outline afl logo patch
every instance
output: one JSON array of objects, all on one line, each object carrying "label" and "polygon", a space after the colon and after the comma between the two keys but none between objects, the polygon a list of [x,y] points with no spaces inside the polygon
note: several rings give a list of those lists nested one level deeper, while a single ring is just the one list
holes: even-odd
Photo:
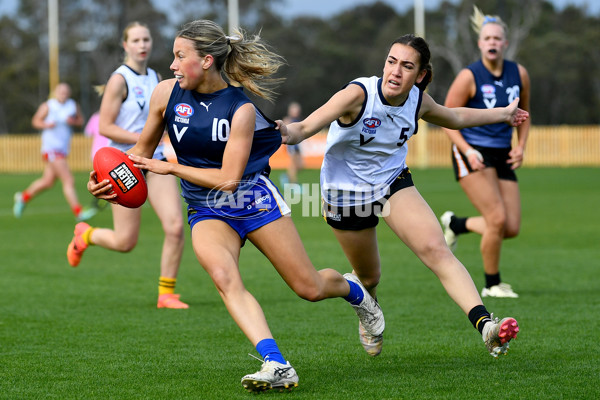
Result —
[{"label": "afl logo patch", "polygon": [[174,110],[177,115],[184,118],[188,118],[192,116],[194,112],[193,108],[188,104],[184,103],[180,103],[176,105],[175,104]]},{"label": "afl logo patch", "polygon": [[363,120],[363,125],[369,129],[375,129],[381,125],[381,120],[380,120],[377,118],[367,118]]},{"label": "afl logo patch", "polygon": [[480,89],[484,97],[488,98],[490,97],[494,97],[495,95],[496,88],[492,85],[488,84],[483,84]]}]

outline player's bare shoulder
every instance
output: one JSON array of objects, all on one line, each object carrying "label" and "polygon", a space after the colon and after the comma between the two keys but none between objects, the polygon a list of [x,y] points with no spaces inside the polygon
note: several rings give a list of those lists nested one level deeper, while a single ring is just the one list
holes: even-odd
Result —
[{"label": "player's bare shoulder", "polygon": [[339,104],[339,120],[345,123],[349,123],[355,119],[357,115],[359,115],[363,107],[365,101],[366,95],[363,87],[357,84],[350,84],[338,92],[333,96]]},{"label": "player's bare shoulder", "polygon": [[160,81],[155,88],[152,93],[150,105],[152,109],[161,111],[161,114],[166,108],[175,84],[176,80],[175,78]]},{"label": "player's bare shoulder", "polygon": [[177,79],[173,78],[171,79],[167,79],[159,82],[155,88],[152,96],[157,98],[157,99],[166,97],[167,101],[170,96],[175,84],[176,80]]},{"label": "player's bare shoulder", "polygon": [[362,86],[355,83],[351,83],[339,92],[344,92],[344,96],[350,105],[355,107],[358,106],[362,106],[365,99],[365,91]]}]

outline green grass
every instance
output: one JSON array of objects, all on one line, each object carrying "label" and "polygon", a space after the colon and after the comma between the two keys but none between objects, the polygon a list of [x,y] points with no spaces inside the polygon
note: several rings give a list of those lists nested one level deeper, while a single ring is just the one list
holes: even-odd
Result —
[{"label": "green grass", "polygon": [[[263,307],[281,349],[300,374],[300,387],[292,393],[267,392],[260,396],[302,399],[586,399],[598,398],[600,290],[599,263],[600,256],[599,169],[520,169],[523,215],[521,236],[504,244],[501,275],[522,296],[518,299],[486,299],[488,309],[501,316],[515,316],[522,329],[508,356],[494,359],[486,353],[480,337],[460,310],[450,299],[432,273],[381,223],[378,230],[384,276],[378,292],[387,322],[384,350],[378,358],[369,358],[358,343],[356,316],[343,300],[334,299],[312,304],[298,298],[277,275],[269,262],[249,243],[243,248],[240,267],[247,286]],[[29,204],[22,219],[12,217],[12,196],[38,175],[1,175],[0,180],[0,289],[0,399],[236,399],[253,398],[239,385],[240,377],[259,368],[260,364],[246,354],[256,352],[227,313],[210,279],[194,258],[187,230],[185,253],[178,281],[178,291],[191,306],[189,310],[157,310],[155,306],[162,236],[158,220],[149,207],[145,205],[140,241],[133,253],[121,254],[90,247],[78,269],[68,266],[65,253],[75,223],[58,185]],[[294,207],[294,218],[311,259],[319,268],[332,267],[347,273],[347,263],[330,230],[319,217],[302,217],[299,206]],[[416,185],[438,215],[451,208],[458,214],[474,212],[449,170],[413,170]],[[477,235],[462,236],[456,253],[470,271],[478,288],[483,282]],[[111,226],[111,214],[108,209],[92,219],[94,225]],[[85,189],[85,174],[76,175],[84,205],[90,198]],[[310,183],[319,179],[316,171],[303,171],[300,179]]]}]

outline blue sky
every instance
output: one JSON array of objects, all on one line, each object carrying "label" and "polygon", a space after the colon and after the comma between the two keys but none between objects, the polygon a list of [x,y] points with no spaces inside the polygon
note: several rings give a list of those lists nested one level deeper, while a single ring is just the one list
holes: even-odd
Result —
[{"label": "blue sky", "polygon": [[[351,8],[356,5],[373,3],[377,0],[283,0],[285,6],[277,7],[277,9],[283,16],[295,16],[305,14],[315,16],[329,17],[345,9]],[[596,0],[550,0],[557,8],[561,9],[570,4],[586,7],[591,14],[596,15],[600,15],[600,1]],[[381,0],[383,1],[396,9],[400,12],[404,12],[414,5],[414,0]],[[440,4],[441,0],[423,0],[426,9],[435,8]],[[457,0],[449,0],[453,2],[457,2]]]},{"label": "blue sky", "polygon": [[[284,0],[282,5],[277,7],[277,11],[286,17],[294,17],[300,15],[304,15],[319,16],[325,18],[329,17],[344,10],[360,4],[366,4],[373,3],[377,0]],[[569,4],[585,7],[593,15],[600,15],[600,1],[596,0],[550,0],[557,8],[561,9]],[[413,0],[381,0],[403,13],[413,5]],[[13,13],[16,9],[19,0],[0,0],[0,15]],[[170,3],[170,0],[153,0],[160,9],[167,10]],[[437,7],[441,0],[423,0],[427,9]]]}]

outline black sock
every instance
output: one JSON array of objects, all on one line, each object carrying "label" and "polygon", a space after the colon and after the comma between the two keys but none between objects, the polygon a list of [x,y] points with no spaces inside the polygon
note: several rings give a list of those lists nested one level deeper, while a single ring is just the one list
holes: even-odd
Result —
[{"label": "black sock", "polygon": [[488,275],[490,274],[485,274],[486,286],[486,288],[489,288],[493,286],[497,285],[501,282],[500,277],[500,273],[495,273],[497,274]]},{"label": "black sock", "polygon": [[449,226],[452,231],[457,235],[470,232],[466,227],[466,222],[468,218],[469,217],[460,217],[452,216],[450,222]]},{"label": "black sock", "polygon": [[468,317],[472,324],[481,334],[483,329],[486,323],[491,321],[490,313],[489,313],[484,305],[479,305],[472,308],[468,313]]}]

